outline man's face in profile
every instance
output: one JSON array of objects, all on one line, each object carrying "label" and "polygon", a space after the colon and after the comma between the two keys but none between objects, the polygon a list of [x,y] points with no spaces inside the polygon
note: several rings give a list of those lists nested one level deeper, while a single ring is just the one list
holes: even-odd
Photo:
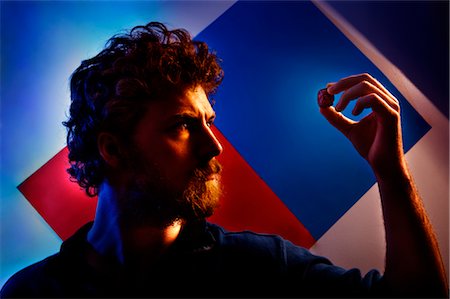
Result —
[{"label": "man's face in profile", "polygon": [[217,205],[220,195],[220,165],[214,157],[222,153],[222,146],[211,129],[215,114],[202,87],[198,86],[186,91],[182,94],[149,103],[147,111],[138,124],[132,138],[132,145],[128,145],[128,153],[126,161],[127,187],[126,193],[122,201],[122,210],[123,216],[133,222],[167,225],[178,219],[198,219],[210,216]]}]

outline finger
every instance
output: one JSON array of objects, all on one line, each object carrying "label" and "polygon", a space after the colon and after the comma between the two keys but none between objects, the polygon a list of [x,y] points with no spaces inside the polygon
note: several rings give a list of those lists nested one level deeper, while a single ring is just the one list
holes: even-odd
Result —
[{"label": "finger", "polygon": [[364,80],[363,74],[358,74],[360,75],[354,75],[347,77],[341,79],[330,86],[327,85],[327,91],[331,94],[337,94]]},{"label": "finger", "polygon": [[[328,92],[334,94],[340,93],[341,92],[362,81],[374,82],[376,81],[370,74],[364,73],[365,74],[361,74],[349,76],[341,79],[328,88]],[[373,84],[376,85],[378,84]]]},{"label": "finger", "polygon": [[353,100],[359,97],[367,95],[372,93],[376,93],[378,95],[387,102],[389,106],[398,111],[399,111],[399,106],[397,101],[392,98],[370,82],[368,81],[362,81],[352,86],[343,93],[339,101],[336,106],[336,111],[341,111],[345,109],[351,100]]},{"label": "finger", "polygon": [[379,95],[375,93],[371,93],[371,94],[361,97],[358,99],[352,112],[354,115],[358,115],[365,109],[371,108],[373,112],[374,112],[383,119],[388,119],[397,118],[399,114],[398,112],[382,99]]},{"label": "finger", "polygon": [[[336,94],[349,89],[354,86],[362,82],[367,82],[371,84],[366,87],[369,87],[387,101],[390,106],[397,111],[400,111],[399,103],[397,99],[378,81],[369,74],[365,73],[365,74],[354,75],[342,79],[335,83],[329,84],[327,85],[327,89],[328,93],[332,94]],[[353,96],[352,100],[357,97],[357,96]],[[365,94],[360,94],[360,96]],[[369,92],[365,93],[368,94]]]},{"label": "finger", "polygon": [[385,99],[386,103],[392,108],[396,111],[398,112],[400,111],[400,107],[399,102],[396,97],[389,92],[380,82],[368,74],[365,75],[369,76],[367,78],[370,83],[374,86],[378,92],[377,93],[381,98]]},{"label": "finger", "polygon": [[366,73],[362,75],[365,76],[366,80],[370,82],[374,85],[385,94],[396,101],[397,102],[398,102],[395,96],[390,93],[388,89],[387,89],[375,78],[369,74]]},{"label": "finger", "polygon": [[320,110],[321,114],[328,120],[328,122],[340,131],[346,136],[347,136],[352,126],[352,125],[356,122],[346,117],[341,113],[337,112],[333,106],[329,106],[331,107],[321,107]]},{"label": "finger", "polygon": [[341,92],[345,90],[358,83],[358,82],[367,81],[371,83],[387,95],[392,98],[395,99],[395,97],[377,80],[369,74],[368,73],[364,73],[364,74],[353,75],[342,79],[335,83],[334,83],[330,86],[327,85],[328,88],[328,92],[332,94],[336,94]]}]

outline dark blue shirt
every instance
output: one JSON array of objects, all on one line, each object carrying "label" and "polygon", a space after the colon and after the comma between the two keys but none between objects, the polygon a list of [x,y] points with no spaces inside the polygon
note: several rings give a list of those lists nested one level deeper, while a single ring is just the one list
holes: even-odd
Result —
[{"label": "dark blue shirt", "polygon": [[204,221],[185,226],[173,246],[145,273],[118,263],[114,258],[99,255],[87,241],[87,233],[93,223],[85,225],[71,237],[63,243],[59,252],[18,272],[9,279],[1,291],[1,298],[16,297],[187,297],[368,297],[372,296],[379,297],[383,295],[383,278],[376,270],[371,271],[363,277],[358,269],[346,270],[331,264],[328,259],[312,254],[307,250],[277,236],[246,232],[228,232],[219,226]]}]

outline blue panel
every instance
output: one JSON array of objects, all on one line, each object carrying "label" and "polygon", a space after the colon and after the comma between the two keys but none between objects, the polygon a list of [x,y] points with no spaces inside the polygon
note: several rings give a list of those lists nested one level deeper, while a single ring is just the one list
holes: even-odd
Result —
[{"label": "blue panel", "polygon": [[369,71],[400,100],[403,113],[405,148],[409,149],[431,128],[407,102],[378,69],[350,42],[332,24],[312,3],[301,1],[277,2],[261,2],[247,1],[237,3],[206,29],[198,35],[198,39],[207,41],[223,60],[225,79],[222,87],[216,95],[217,126],[253,168],[318,240],[376,181],[367,163],[358,155],[349,142],[320,115],[316,102],[317,91],[325,85],[346,76]]}]

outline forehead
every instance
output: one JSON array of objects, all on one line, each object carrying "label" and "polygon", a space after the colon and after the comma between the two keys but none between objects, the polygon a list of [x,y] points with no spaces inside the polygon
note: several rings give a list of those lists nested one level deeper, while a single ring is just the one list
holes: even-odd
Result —
[{"label": "forehead", "polygon": [[214,111],[203,88],[200,86],[188,89],[181,93],[182,94],[171,95],[163,99],[154,101],[149,103],[145,114],[142,121],[147,122],[147,126],[150,122],[157,123],[163,123],[170,120],[174,116],[184,114],[188,114],[195,117],[210,117],[214,115]]},{"label": "forehead", "polygon": [[168,101],[165,101],[168,107],[167,108],[168,111],[179,111],[188,110],[194,112],[209,114],[214,112],[206,94],[204,90],[201,86],[196,87],[187,90],[183,93],[181,95],[172,97],[172,99]]}]

